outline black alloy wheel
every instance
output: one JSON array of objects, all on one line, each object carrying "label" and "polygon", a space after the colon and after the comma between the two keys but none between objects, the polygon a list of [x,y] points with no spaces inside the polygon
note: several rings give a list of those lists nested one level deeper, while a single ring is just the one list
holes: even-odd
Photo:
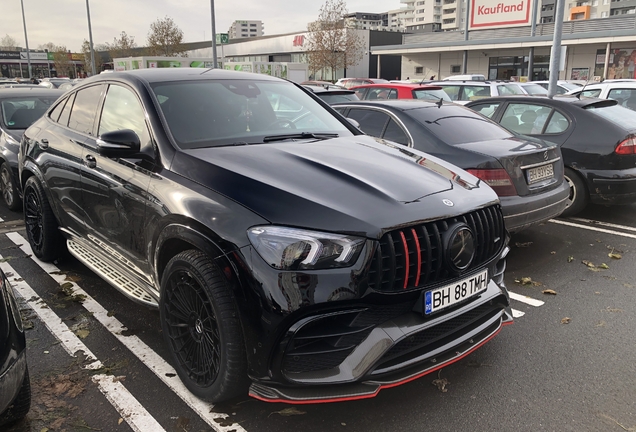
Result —
[{"label": "black alloy wheel", "polygon": [[566,167],[564,170],[564,176],[570,188],[570,194],[568,200],[568,205],[561,215],[561,216],[566,217],[572,216],[582,211],[587,205],[590,198],[583,180],[578,173],[571,169]]},{"label": "black alloy wheel", "polygon": [[168,264],[162,277],[160,307],[161,320],[163,332],[172,354],[177,372],[188,389],[198,397],[213,402],[226,400],[245,393],[247,380],[245,347],[238,312],[232,291],[222,273],[208,256],[197,250],[190,250],[181,253],[172,258]]},{"label": "black alloy wheel", "polygon": [[17,421],[25,417],[30,408],[31,402],[31,391],[29,374],[27,369],[19,392],[15,399],[3,413],[0,413],[0,426],[6,425]]},{"label": "black alloy wheel", "polygon": [[50,206],[42,186],[36,177],[32,176],[26,181],[24,189],[24,216],[27,236],[30,245],[36,257],[43,261],[48,262],[52,261],[60,257],[64,244],[64,240],[60,233],[57,221]]},{"label": "black alloy wheel", "polygon": [[0,188],[2,192],[2,196],[5,203],[10,210],[15,211],[21,210],[22,206],[22,203],[11,173],[8,165],[5,161],[0,167]]}]

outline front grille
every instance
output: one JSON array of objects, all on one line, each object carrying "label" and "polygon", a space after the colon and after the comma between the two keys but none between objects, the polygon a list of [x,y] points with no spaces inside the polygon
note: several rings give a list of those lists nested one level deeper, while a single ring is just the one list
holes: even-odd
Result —
[{"label": "front grille", "polygon": [[469,272],[492,259],[503,247],[505,235],[504,219],[499,204],[459,216],[392,231],[382,237],[371,264],[369,275],[369,288],[380,291],[395,291],[419,287],[457,277],[444,266],[443,235],[455,222],[463,222],[470,227],[475,237],[475,256],[469,268],[464,271]]}]

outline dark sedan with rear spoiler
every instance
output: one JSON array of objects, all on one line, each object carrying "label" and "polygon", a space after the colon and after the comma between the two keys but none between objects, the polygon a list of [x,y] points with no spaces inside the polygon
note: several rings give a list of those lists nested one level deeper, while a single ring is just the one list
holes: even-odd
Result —
[{"label": "dark sedan with rear spoiler", "polygon": [[464,169],[476,176],[492,187],[499,196],[508,230],[514,232],[558,216],[566,208],[569,192],[563,174],[563,163],[559,147],[538,139],[517,136],[495,123],[465,107],[441,101],[434,103],[426,101],[404,100],[389,101],[368,101],[335,104],[334,107],[346,117],[356,120],[365,133],[420,150],[439,157]]},{"label": "dark sedan with rear spoiler", "polygon": [[589,202],[606,205],[633,204],[636,200],[636,111],[622,107],[614,100],[561,96],[552,99],[542,98],[499,97],[470,102],[466,106],[487,116],[513,132],[547,140],[558,144],[563,154],[565,176],[570,188],[568,206],[562,215],[570,216],[582,211]]}]

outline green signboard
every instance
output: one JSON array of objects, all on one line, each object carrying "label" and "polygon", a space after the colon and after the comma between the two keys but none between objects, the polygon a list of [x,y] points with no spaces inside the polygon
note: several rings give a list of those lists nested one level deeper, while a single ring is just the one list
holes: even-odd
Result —
[{"label": "green signboard", "polygon": [[225,44],[229,43],[229,35],[226,33],[219,33],[221,34],[216,34],[216,44]]}]

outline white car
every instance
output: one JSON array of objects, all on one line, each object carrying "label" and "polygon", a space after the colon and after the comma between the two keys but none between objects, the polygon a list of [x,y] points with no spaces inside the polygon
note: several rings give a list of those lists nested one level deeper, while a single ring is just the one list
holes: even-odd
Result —
[{"label": "white car", "polygon": [[[570,91],[574,91],[578,89],[580,90],[582,86],[581,84],[565,81],[567,80],[557,80],[557,94],[565,94]],[[531,83],[540,85],[547,90],[549,86],[549,81],[545,80],[546,81],[532,81]]]},{"label": "white car", "polygon": [[604,99],[614,99],[621,105],[632,110],[636,110],[636,80],[607,80],[601,83],[596,83],[581,87],[565,94],[581,97],[592,97]]},{"label": "white car", "polygon": [[455,75],[446,77],[441,80],[445,81],[486,81],[486,79],[484,75],[480,74],[469,74],[467,75]]},{"label": "white car", "polygon": [[454,81],[440,81],[429,83],[428,84],[439,86],[446,92],[453,102],[463,105],[473,100],[504,95],[527,95],[527,92],[523,91],[521,87],[516,82],[500,81]]}]

